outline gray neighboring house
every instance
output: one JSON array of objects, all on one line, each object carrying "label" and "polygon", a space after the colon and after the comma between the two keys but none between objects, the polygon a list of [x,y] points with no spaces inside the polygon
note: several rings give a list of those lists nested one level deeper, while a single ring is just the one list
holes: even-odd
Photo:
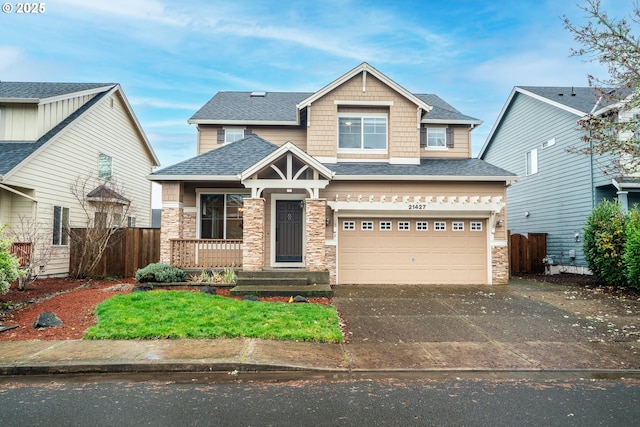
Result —
[{"label": "gray neighboring house", "polygon": [[479,158],[515,173],[522,178],[507,190],[509,230],[512,234],[547,233],[547,254],[555,263],[560,265],[559,271],[587,273],[582,247],[584,223],[593,208],[604,199],[618,199],[627,207],[640,202],[640,189],[637,176],[614,177],[603,172],[611,159],[567,152],[570,147],[581,147],[584,143],[581,139],[585,135],[576,122],[589,113],[606,112],[611,105],[603,105],[599,95],[591,87],[541,87],[519,86],[513,89],[479,154]]}]

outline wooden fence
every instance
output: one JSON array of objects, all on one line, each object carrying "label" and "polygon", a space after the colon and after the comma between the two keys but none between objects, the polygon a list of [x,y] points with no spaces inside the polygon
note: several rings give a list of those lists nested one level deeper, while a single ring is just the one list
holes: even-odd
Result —
[{"label": "wooden fence", "polygon": [[[160,258],[160,229],[144,228],[124,228],[117,231],[112,237],[106,250],[97,266],[93,271],[92,275],[100,277],[110,276],[119,277],[133,277],[138,269],[144,267],[149,264],[158,262]],[[70,265],[70,271],[74,270],[75,262],[73,254],[82,250],[82,247],[78,247],[71,250]],[[74,229],[74,232],[82,232],[82,229]]]},{"label": "wooden fence", "polygon": [[510,258],[511,274],[524,273],[544,273],[544,264],[542,260],[546,255],[546,233],[528,233],[528,236],[517,234],[510,235]]},{"label": "wooden fence", "polygon": [[19,259],[20,263],[20,267],[26,267],[30,260],[32,248],[31,242],[14,242],[8,251],[13,254]]}]

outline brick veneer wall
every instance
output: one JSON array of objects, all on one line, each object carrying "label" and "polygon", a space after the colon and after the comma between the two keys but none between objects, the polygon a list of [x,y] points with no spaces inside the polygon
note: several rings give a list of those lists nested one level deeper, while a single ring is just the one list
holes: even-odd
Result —
[{"label": "brick veneer wall", "polygon": [[495,246],[491,248],[492,252],[492,284],[507,284],[509,279],[509,261],[508,246]]},{"label": "brick veneer wall", "polygon": [[306,219],[306,231],[305,264],[307,270],[317,271],[326,269],[325,248],[325,222],[326,200],[322,199],[305,199]]},{"label": "brick veneer wall", "polygon": [[243,245],[243,271],[254,271],[261,270],[264,266],[265,244],[265,199],[244,199],[244,206]]},{"label": "brick veneer wall", "polygon": [[183,218],[184,214],[182,208],[163,208],[161,215],[161,233],[160,256],[160,261],[164,263],[171,263],[170,254],[170,243],[169,239],[176,238],[182,238],[183,228]]}]

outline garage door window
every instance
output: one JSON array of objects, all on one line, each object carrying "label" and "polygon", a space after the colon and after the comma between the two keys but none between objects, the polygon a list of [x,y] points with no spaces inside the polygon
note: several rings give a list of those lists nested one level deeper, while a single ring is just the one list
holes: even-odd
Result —
[{"label": "garage door window", "polygon": [[434,230],[437,231],[446,231],[446,222],[444,222],[436,221],[434,224]]},{"label": "garage door window", "polygon": [[383,231],[391,231],[392,229],[392,225],[391,221],[380,221],[380,230]]},{"label": "garage door window", "polygon": [[410,222],[408,221],[399,221],[398,224],[398,230],[401,231],[409,231],[410,229]]},{"label": "garage door window", "polygon": [[471,222],[470,229],[471,227],[471,231],[482,231],[482,222]]},{"label": "garage door window", "polygon": [[428,229],[428,222],[421,221],[417,221],[419,222],[416,222],[416,230],[421,231],[427,231]]},{"label": "garage door window", "polygon": [[452,230],[455,231],[464,231],[464,222],[453,222],[452,225]]},{"label": "garage door window", "polygon": [[355,221],[343,221],[343,230],[349,231],[350,230],[355,230]]},{"label": "garage door window", "polygon": [[362,221],[361,224],[361,230],[366,231],[374,230],[373,229],[373,221]]}]

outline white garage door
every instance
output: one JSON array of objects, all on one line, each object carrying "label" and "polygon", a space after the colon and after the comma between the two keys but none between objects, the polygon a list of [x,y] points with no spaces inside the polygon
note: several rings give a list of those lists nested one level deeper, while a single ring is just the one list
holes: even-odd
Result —
[{"label": "white garage door", "polygon": [[344,218],[339,220],[338,251],[338,283],[343,284],[487,284],[487,246],[486,221],[482,219],[475,220],[463,219],[434,219],[425,220],[417,219]]}]

